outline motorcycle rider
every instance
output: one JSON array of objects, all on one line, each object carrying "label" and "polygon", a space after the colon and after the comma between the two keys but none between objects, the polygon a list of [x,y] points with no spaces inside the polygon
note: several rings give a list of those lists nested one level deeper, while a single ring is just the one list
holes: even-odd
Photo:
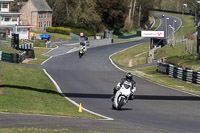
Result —
[{"label": "motorcycle rider", "polygon": [[81,47],[81,50],[84,54],[87,50],[87,48],[85,42]]},{"label": "motorcycle rider", "polygon": [[116,93],[121,87],[124,83],[125,82],[131,82],[131,86],[132,84],[131,89],[131,94],[129,98],[129,100],[133,100],[134,98],[133,94],[136,90],[135,84],[137,83],[132,79],[132,74],[128,72],[125,77],[126,78],[122,78],[120,82],[118,83],[116,87],[114,87],[113,92],[113,96],[111,98],[112,102],[114,99],[114,97]]}]

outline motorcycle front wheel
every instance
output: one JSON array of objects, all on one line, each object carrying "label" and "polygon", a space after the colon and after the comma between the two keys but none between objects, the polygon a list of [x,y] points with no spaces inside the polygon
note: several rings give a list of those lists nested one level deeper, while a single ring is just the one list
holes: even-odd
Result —
[{"label": "motorcycle front wheel", "polygon": [[116,109],[121,110],[122,105],[123,107],[124,101],[125,99],[123,97],[119,100],[118,107],[118,108]]}]

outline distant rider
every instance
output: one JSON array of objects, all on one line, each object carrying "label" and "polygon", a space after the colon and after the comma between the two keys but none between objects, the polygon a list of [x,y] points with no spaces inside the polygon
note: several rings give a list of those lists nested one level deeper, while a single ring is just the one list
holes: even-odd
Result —
[{"label": "distant rider", "polygon": [[86,48],[85,42],[81,47],[81,50],[84,54],[87,50],[87,46]]},{"label": "distant rider", "polygon": [[114,87],[113,92],[113,96],[111,98],[112,102],[114,99],[114,97],[116,93],[121,87],[124,83],[129,82],[130,84],[130,81],[132,86],[131,87],[131,94],[129,98],[129,100],[133,100],[134,98],[133,94],[136,90],[135,84],[137,83],[132,79],[132,74],[131,73],[127,73],[125,78],[122,78],[120,82],[118,83],[116,87]]}]

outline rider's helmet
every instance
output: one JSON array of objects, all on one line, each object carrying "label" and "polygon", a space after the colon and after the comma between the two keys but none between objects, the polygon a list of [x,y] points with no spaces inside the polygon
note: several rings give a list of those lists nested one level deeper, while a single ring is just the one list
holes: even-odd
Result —
[{"label": "rider's helmet", "polygon": [[126,75],[126,79],[131,80],[132,80],[132,74],[131,73],[127,73]]}]

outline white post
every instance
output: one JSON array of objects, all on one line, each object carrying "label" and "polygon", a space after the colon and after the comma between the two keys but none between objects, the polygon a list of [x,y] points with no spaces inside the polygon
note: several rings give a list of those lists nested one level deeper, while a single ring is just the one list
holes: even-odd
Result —
[{"label": "white post", "polygon": [[182,58],[184,58],[183,45],[184,37],[183,33],[184,21],[184,7],[187,7],[187,4],[183,4],[182,9],[182,26],[181,30],[182,42]]},{"label": "white post", "polygon": [[166,39],[168,44],[168,26],[167,21],[168,23],[169,18],[166,18]]}]

